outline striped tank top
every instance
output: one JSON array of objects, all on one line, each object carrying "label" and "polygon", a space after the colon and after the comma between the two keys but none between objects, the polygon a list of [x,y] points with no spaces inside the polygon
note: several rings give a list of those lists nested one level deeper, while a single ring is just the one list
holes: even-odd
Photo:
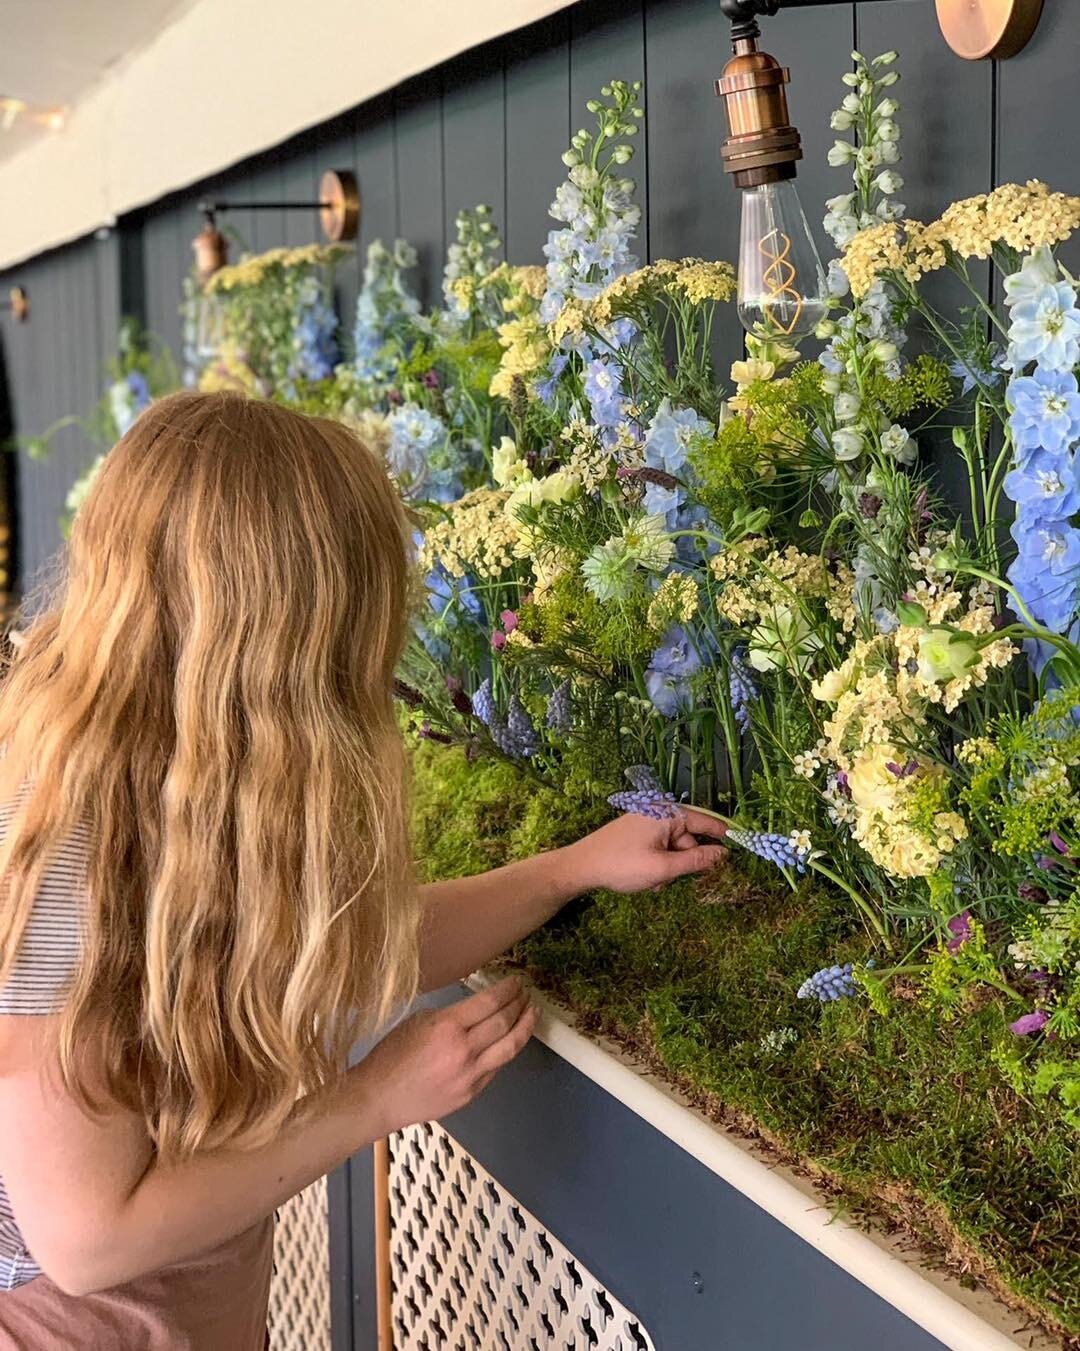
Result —
[{"label": "striped tank top", "polygon": [[[82,918],[85,910],[87,839],[85,827],[78,827],[46,866],[32,912],[24,931],[16,960],[0,992],[0,1015],[39,1016],[60,1012],[80,955]],[[0,1174],[0,1291],[14,1289],[41,1274],[24,1242]],[[0,839],[6,834],[19,803],[0,804]]]}]

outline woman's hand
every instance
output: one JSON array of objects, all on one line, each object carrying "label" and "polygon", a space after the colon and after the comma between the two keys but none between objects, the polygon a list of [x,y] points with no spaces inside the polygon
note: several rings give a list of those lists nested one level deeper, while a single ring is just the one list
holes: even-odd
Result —
[{"label": "woman's hand", "polygon": [[719,841],[726,834],[727,826],[712,817],[686,808],[670,819],[656,820],[637,815],[625,815],[587,836],[566,850],[578,891],[582,892],[602,887],[625,893],[644,891],[690,873],[703,872],[722,865],[728,858],[728,850],[717,844],[702,844],[694,837],[703,835]]},{"label": "woman's hand", "polygon": [[378,1103],[385,1134],[412,1124],[441,1118],[470,1103],[500,1070],[522,1051],[536,1024],[538,1012],[531,1006],[518,978],[511,977],[446,1009],[413,1015],[387,1035],[357,1067],[366,1087]]}]

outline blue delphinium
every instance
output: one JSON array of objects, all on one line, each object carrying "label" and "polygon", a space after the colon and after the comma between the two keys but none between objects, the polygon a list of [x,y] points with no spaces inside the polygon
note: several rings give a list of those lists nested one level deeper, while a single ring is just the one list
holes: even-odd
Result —
[{"label": "blue delphinium", "polygon": [[[1062,275],[1049,249],[1039,249],[1026,259],[1021,269],[1006,281],[1006,301],[1010,311],[1008,365],[1014,373],[1006,391],[1015,461],[1002,487],[1017,509],[1011,532],[1019,551],[1007,574],[1022,602],[1038,623],[1059,634],[1069,631],[1080,603],[1080,532],[1070,522],[1080,507],[1080,490],[1074,446],[1080,436],[1080,390],[1073,368],[1080,359],[1080,312],[1075,291]],[[1040,644],[1029,649],[1029,657],[1037,672],[1045,663],[1046,653]]]},{"label": "blue delphinium", "polygon": [[417,263],[416,251],[403,240],[395,241],[392,252],[378,239],[369,246],[361,290],[358,297],[354,330],[354,362],[356,374],[361,380],[380,383],[389,379],[394,365],[387,355],[387,346],[407,321],[420,313],[420,302],[409,290],[404,273]]},{"label": "blue delphinium", "polygon": [[[647,483],[644,495],[644,506],[648,513],[663,516],[668,532],[685,531],[704,524],[707,518],[704,508],[688,504],[686,487],[693,486],[695,476],[688,459],[695,437],[712,437],[712,425],[690,408],[673,409],[669,399],[661,402],[646,432],[643,446],[645,466],[679,481],[672,483]],[[676,554],[683,562],[692,562],[700,556],[701,548],[692,536],[683,535],[676,542]]]},{"label": "blue delphinium", "polygon": [[458,457],[454,454],[446,425],[440,418],[418,404],[406,403],[394,409],[387,417],[390,440],[387,452],[387,466],[406,499],[442,502],[454,501],[461,496],[462,484],[457,472]]},{"label": "blue delphinium", "polygon": [[110,386],[109,395],[109,407],[118,438],[124,436],[138,416],[151,403],[151,395],[146,378],[139,371],[131,371]]},{"label": "blue delphinium", "polygon": [[548,702],[546,717],[546,725],[550,730],[565,734],[572,730],[572,694],[571,681],[568,677],[560,683],[552,693]]},{"label": "blue delphinium", "polygon": [[454,577],[438,562],[424,577],[429,610],[433,613],[430,626],[418,618],[414,620],[414,630],[423,645],[435,661],[446,662],[450,655],[450,646],[443,634],[463,623],[481,628],[483,618],[483,609],[471,577]]},{"label": "blue delphinium", "polygon": [[306,277],[298,288],[293,334],[294,355],[289,367],[289,378],[315,381],[325,379],[331,375],[338,360],[336,337],[337,319],[333,309],[326,301],[323,290],[316,277]]},{"label": "blue delphinium", "polygon": [[[549,213],[562,227],[550,231],[545,247],[547,287],[538,312],[543,323],[553,323],[568,301],[592,301],[613,279],[638,265],[630,247],[640,218],[640,208],[632,202],[633,180],[617,176],[618,167],[629,162],[634,150],[629,141],[616,145],[617,139],[634,135],[643,110],[635,106],[640,86],[614,80],[601,91],[611,106],[592,101],[588,108],[597,115],[597,132],[578,131],[563,158],[568,167],[568,177],[558,188]],[[613,446],[627,418],[628,407],[618,352],[633,335],[633,326],[623,321],[610,325],[595,348],[589,336],[576,329],[565,333],[548,369],[536,382],[538,396],[550,404],[567,353],[577,353],[583,364],[583,383],[592,421],[600,430],[604,445]]]},{"label": "blue delphinium", "polygon": [[676,815],[678,808],[674,794],[662,790],[654,774],[646,765],[628,767],[624,772],[632,786],[630,790],[617,791],[609,796],[608,801],[613,808],[624,813],[640,815],[659,820],[670,819]]},{"label": "blue delphinium", "polygon": [[752,671],[745,659],[744,649],[736,649],[732,651],[729,663],[729,694],[736,725],[743,734],[749,729],[751,718],[750,707],[759,697],[759,692],[753,677]]},{"label": "blue delphinium", "polygon": [[858,988],[852,976],[853,965],[849,962],[842,965],[834,965],[823,968],[810,976],[801,985],[797,993],[799,999],[815,998],[822,1002],[830,1002],[853,996],[857,993]]},{"label": "blue delphinium", "polygon": [[682,626],[674,624],[667,629],[652,656],[645,674],[645,685],[650,700],[660,713],[670,718],[687,707],[690,701],[690,678],[701,669],[701,659],[688,634]]},{"label": "blue delphinium", "polygon": [[473,713],[484,726],[489,727],[497,716],[494,701],[491,678],[489,677],[484,679],[472,697],[472,703]]}]

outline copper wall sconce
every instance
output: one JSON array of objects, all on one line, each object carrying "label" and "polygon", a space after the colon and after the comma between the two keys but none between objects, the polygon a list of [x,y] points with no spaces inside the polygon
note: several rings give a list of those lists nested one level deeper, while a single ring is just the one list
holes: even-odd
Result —
[{"label": "copper wall sconce", "polygon": [[9,291],[6,299],[0,303],[0,309],[9,311],[16,322],[22,323],[28,320],[30,313],[30,303],[26,290],[20,286],[13,286]]},{"label": "copper wall sconce", "polygon": [[[1043,10],[1043,0],[935,0],[938,21],[947,43],[958,56],[970,60],[1011,58],[1021,52],[1034,34]],[[823,0],[721,0],[721,9],[734,23],[750,21],[757,17],[772,17],[782,8],[802,8],[823,3]],[[863,0],[864,3],[882,3],[886,0]]]},{"label": "copper wall sconce", "polygon": [[207,200],[198,204],[206,222],[192,244],[195,255],[198,281],[201,286],[227,261],[228,242],[217,228],[217,217],[231,210],[305,210],[318,209],[322,233],[329,242],[343,242],[355,239],[358,233],[360,214],[360,198],[355,174],[348,170],[328,170],[322,174],[319,189],[319,198],[316,202]]}]

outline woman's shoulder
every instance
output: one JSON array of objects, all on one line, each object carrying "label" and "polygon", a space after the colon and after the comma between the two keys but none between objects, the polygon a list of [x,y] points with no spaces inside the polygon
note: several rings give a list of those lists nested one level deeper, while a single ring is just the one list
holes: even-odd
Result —
[{"label": "woman's shoulder", "polygon": [[[58,1012],[63,1006],[65,997],[80,960],[86,903],[86,887],[89,828],[79,823],[49,858],[43,872],[31,913],[22,934],[18,953],[0,989],[0,1014],[42,1015]],[[0,804],[0,840],[5,835],[19,806],[18,801]]]}]

